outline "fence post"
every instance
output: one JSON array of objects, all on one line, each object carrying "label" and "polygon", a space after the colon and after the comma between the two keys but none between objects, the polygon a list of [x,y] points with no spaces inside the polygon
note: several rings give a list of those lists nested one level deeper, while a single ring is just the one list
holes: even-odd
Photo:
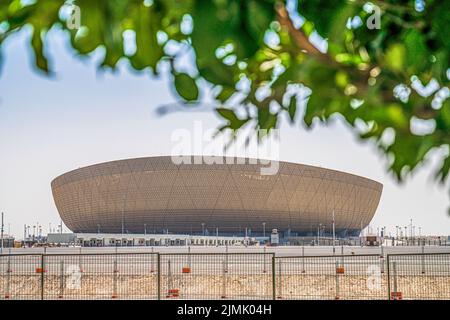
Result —
[{"label": "fence post", "polygon": [[302,245],[302,273],[305,273],[306,272],[305,267],[305,261],[304,252],[304,248]]},{"label": "fence post", "polygon": [[397,294],[398,290],[397,292],[397,268],[395,260],[393,263],[393,289],[396,294]]},{"label": "fence post", "polygon": [[278,283],[278,299],[282,299],[282,259],[279,259],[278,266],[278,278],[279,276]]},{"label": "fence post", "polygon": [[388,300],[391,300],[390,287],[390,283],[391,279],[390,278],[390,256],[391,255],[387,254],[387,280],[388,296]]},{"label": "fence post", "polygon": [[383,273],[384,273],[384,267],[385,259],[383,249],[383,247],[381,247],[380,263],[380,272]]},{"label": "fence post", "polygon": [[225,266],[226,266],[225,271],[226,274],[228,271],[228,244],[226,247],[226,253],[225,257],[226,261]]},{"label": "fence post", "polygon": [[82,251],[81,253],[82,248],[80,246],[79,251],[79,270],[82,274],[83,271],[82,264]]},{"label": "fence post", "polygon": [[266,267],[266,248],[264,245],[264,250],[262,251],[264,251],[263,255],[264,259],[263,264],[263,273],[266,273],[267,272]]},{"label": "fence post", "polygon": [[61,258],[60,265],[60,293],[59,298],[63,298],[64,290],[64,262]]},{"label": "fence post", "polygon": [[113,290],[112,297],[113,299],[118,297],[117,292],[117,277],[118,273],[117,262],[117,255],[116,255],[114,260],[113,269]]},{"label": "fence post", "polygon": [[189,270],[192,270],[191,257],[191,248],[189,244],[188,249],[188,266]]},{"label": "fence post", "polygon": [[41,254],[41,300],[44,300],[44,281],[45,265],[44,261],[45,255],[43,254]]},{"label": "fence post", "polygon": [[422,269],[421,273],[424,274],[425,274],[425,259],[424,250],[424,246],[422,246],[421,249],[421,254],[422,252],[421,259],[421,263]]},{"label": "fence post", "polygon": [[7,269],[7,286],[5,294],[5,298],[8,299],[9,299],[11,295],[10,288],[11,278],[11,274],[12,270],[11,269],[10,260],[11,256],[9,255],[8,254]]},{"label": "fence post", "polygon": [[272,257],[272,295],[274,301],[276,298],[276,279],[275,262],[275,255],[273,252]]},{"label": "fence post", "polygon": [[222,275],[222,293],[221,298],[224,299],[226,298],[226,271],[227,273],[226,266],[226,262],[224,258],[222,261],[223,266]]},{"label": "fence post", "polygon": [[157,256],[157,299],[160,300],[161,298],[161,267],[160,254],[158,251]]},{"label": "fence post", "polygon": [[171,267],[171,263],[170,258],[167,263],[168,267],[168,271],[167,278],[168,289],[167,293],[166,298],[170,298],[171,296],[171,290],[173,289],[172,286],[172,278]]},{"label": "fence post", "polygon": [[336,290],[335,299],[338,300],[339,298],[339,277],[338,272],[339,264],[338,260],[336,260],[335,265],[335,276]]}]

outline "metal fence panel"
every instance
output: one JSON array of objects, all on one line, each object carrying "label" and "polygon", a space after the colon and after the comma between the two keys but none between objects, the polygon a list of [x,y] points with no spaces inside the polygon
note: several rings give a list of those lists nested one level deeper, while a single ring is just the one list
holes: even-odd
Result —
[{"label": "metal fence panel", "polygon": [[179,253],[169,254],[147,253],[119,253],[113,254],[0,255],[0,299],[177,299],[286,299],[450,299],[450,253],[404,254],[387,254],[387,262],[381,255],[351,255],[276,257],[271,253]]},{"label": "metal fence panel", "polygon": [[161,299],[168,299],[261,299],[273,299],[272,254],[256,253],[217,253],[205,254],[195,253],[193,254],[160,254],[161,266]]},{"label": "metal fence panel", "polygon": [[431,300],[450,299],[450,253],[428,253],[424,254],[407,254],[388,255],[389,277],[389,290],[391,299],[424,299]]},{"label": "metal fence panel", "polygon": [[48,255],[44,256],[44,299],[157,299],[157,254],[138,254],[104,254]]},{"label": "metal fence panel", "polygon": [[321,256],[275,257],[276,287],[275,287],[277,299],[368,299],[387,299],[387,277],[384,272],[384,258],[378,255],[363,255],[355,256]]},{"label": "metal fence panel", "polygon": [[41,255],[2,255],[0,258],[0,299],[15,299],[20,300],[37,299],[41,299],[42,282],[41,263]]}]

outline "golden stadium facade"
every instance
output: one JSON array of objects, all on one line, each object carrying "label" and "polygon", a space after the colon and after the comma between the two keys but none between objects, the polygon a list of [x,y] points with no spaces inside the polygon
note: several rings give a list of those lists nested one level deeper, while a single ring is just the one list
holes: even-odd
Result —
[{"label": "golden stadium facade", "polygon": [[[342,172],[306,165],[284,162],[279,162],[278,174],[272,175],[261,175],[261,164],[192,164],[175,164],[170,156],[161,156],[113,161],[85,167],[68,172],[54,179],[51,184],[55,203],[62,219],[68,228],[77,233],[99,232],[104,233],[154,233],[199,234],[243,235],[245,231],[253,236],[275,229],[284,234],[304,236],[317,234],[318,228],[323,228],[326,234],[331,232],[334,211],[336,234],[342,236],[355,236],[368,225],[375,213],[382,191],[382,184],[366,178]],[[226,163],[232,162],[226,158]]]}]

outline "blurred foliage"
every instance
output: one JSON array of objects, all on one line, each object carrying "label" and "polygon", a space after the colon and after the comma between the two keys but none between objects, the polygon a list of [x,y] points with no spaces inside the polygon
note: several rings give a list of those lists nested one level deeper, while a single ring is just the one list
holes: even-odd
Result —
[{"label": "blurred foliage", "polygon": [[[79,55],[87,55],[102,46],[106,52],[100,66],[115,69],[120,59],[127,59],[135,70],[149,70],[156,75],[158,62],[169,61],[172,72],[174,86],[181,99],[191,102],[199,98],[198,81],[205,80],[213,86],[219,106],[216,111],[226,122],[221,129],[238,129],[247,125],[270,130],[278,126],[284,112],[291,122],[302,121],[308,128],[317,122],[327,122],[338,113],[362,139],[372,139],[388,159],[390,168],[400,182],[415,169],[432,149],[450,146],[449,63],[450,43],[449,39],[450,1],[434,0],[345,1],[305,0],[282,2],[271,0],[97,0],[78,0],[71,2],[60,0],[0,0],[0,44],[13,33],[28,25],[33,28],[30,44],[34,53],[36,67],[46,73],[51,72],[46,54],[45,37],[50,28],[57,26],[70,32],[71,45]],[[62,10],[72,2],[81,8],[81,28],[74,30],[68,30]],[[194,50],[196,71],[194,75],[176,69],[186,48]],[[436,174],[436,180],[444,183],[449,180],[450,156],[446,155]],[[134,31],[135,50],[130,54],[124,47],[124,31]],[[370,29],[367,25],[368,20],[373,19],[375,4],[380,10],[380,29]],[[432,127],[426,132],[416,132],[415,126]],[[180,50],[168,50],[169,46],[175,46]],[[326,45],[319,46],[317,39]]]}]

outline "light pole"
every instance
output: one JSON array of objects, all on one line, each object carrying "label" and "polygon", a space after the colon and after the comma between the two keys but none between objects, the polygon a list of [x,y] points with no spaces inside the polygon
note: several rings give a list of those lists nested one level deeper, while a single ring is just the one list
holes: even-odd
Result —
[{"label": "light pole", "polygon": [[413,227],[412,219],[410,219],[410,238],[413,238],[412,225]]},{"label": "light pole", "polygon": [[264,222],[262,223],[263,227],[263,238],[265,238],[265,230],[266,222]]},{"label": "light pole", "polygon": [[216,246],[220,245],[219,244],[219,238],[218,240],[219,236],[219,229],[220,228],[216,227]]},{"label": "light pole", "polygon": [[318,245],[320,245],[320,236],[322,228],[322,224],[320,223],[319,222],[318,233]]},{"label": "light pole", "polygon": [[124,231],[124,214],[125,200],[125,196],[124,194],[122,198],[123,202],[122,209],[121,230],[122,237],[123,239]]},{"label": "light pole", "polygon": [[201,223],[202,227],[202,235],[205,236],[205,223],[203,222]]},{"label": "light pole", "polygon": [[399,226],[396,226],[396,245],[398,245],[399,235]]},{"label": "light pole", "polygon": [[146,228],[147,224],[144,224],[144,235],[146,235],[147,231],[146,233]]}]

